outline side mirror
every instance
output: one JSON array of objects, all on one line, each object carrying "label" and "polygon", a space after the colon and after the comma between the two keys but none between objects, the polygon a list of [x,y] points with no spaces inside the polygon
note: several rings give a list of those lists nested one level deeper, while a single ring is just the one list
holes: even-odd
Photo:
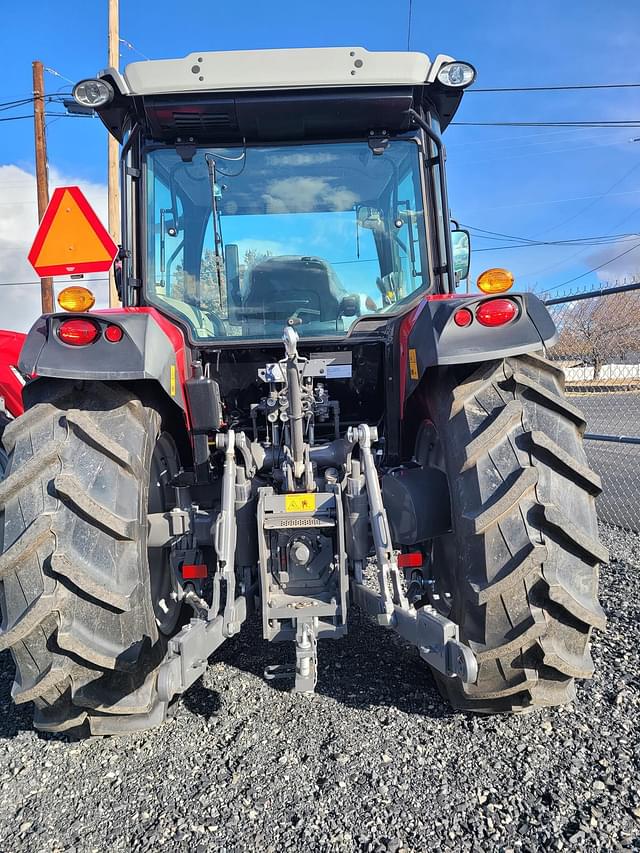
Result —
[{"label": "side mirror", "polygon": [[384,221],[381,210],[377,208],[364,205],[358,205],[357,210],[357,223],[361,228],[379,232],[384,230]]},{"label": "side mirror", "polygon": [[456,284],[460,281],[468,278],[470,267],[470,235],[468,231],[463,229],[455,229],[451,233],[453,255],[454,271]]}]

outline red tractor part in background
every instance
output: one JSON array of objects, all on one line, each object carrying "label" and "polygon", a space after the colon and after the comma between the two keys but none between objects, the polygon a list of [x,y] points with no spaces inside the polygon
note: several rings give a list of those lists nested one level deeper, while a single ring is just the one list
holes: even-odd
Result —
[{"label": "red tractor part in background", "polygon": [[16,417],[23,413],[22,390],[24,382],[17,368],[19,357],[26,335],[22,333],[11,331],[0,330],[0,397],[4,400],[0,407],[0,415],[7,414],[11,417]]},{"label": "red tractor part in background", "polygon": [[0,480],[4,475],[6,464],[6,456],[1,441],[4,429],[11,419],[17,417],[23,413],[22,389],[24,383],[16,367],[26,335],[17,332],[0,330]]}]

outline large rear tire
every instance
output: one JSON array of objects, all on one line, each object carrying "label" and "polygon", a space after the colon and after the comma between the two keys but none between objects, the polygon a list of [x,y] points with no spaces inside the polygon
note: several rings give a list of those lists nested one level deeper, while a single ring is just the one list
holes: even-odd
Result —
[{"label": "large rear tire", "polygon": [[454,530],[435,553],[452,555],[453,566],[440,566],[439,578],[446,577],[441,594],[450,594],[451,616],[460,626],[461,638],[472,646],[480,663],[476,683],[464,686],[458,679],[439,679],[440,688],[455,708],[485,713],[521,711],[531,707],[562,704],[575,698],[574,680],[591,677],[593,669],[589,640],[593,626],[603,630],[606,618],[597,598],[599,564],[609,556],[599,540],[594,498],[600,491],[600,479],[588,466],[582,443],[584,417],[564,396],[564,373],[545,360],[531,354],[486,364],[462,381],[438,388],[433,407],[439,413],[437,426],[450,483]]},{"label": "large rear tire", "polygon": [[2,615],[0,649],[10,648],[17,668],[12,694],[16,703],[34,701],[34,726],[45,731],[61,731],[87,724],[93,734],[110,734],[147,728],[164,720],[167,705],[157,700],[156,673],[166,651],[166,638],[158,628],[146,542],[150,479],[163,469],[168,477],[176,463],[175,446],[161,430],[161,415],[118,384],[86,383],[81,387],[65,381],[45,382],[33,389],[37,402],[4,430],[4,443],[10,458],[6,478],[0,484],[0,604]]}]

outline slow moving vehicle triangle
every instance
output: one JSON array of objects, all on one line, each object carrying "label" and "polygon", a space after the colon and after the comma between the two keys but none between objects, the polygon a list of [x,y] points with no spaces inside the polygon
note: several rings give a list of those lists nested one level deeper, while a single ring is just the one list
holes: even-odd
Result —
[{"label": "slow moving vehicle triangle", "polygon": [[56,188],[46,210],[28,257],[30,262],[39,276],[54,276],[109,271],[117,252],[117,247],[78,186]]}]

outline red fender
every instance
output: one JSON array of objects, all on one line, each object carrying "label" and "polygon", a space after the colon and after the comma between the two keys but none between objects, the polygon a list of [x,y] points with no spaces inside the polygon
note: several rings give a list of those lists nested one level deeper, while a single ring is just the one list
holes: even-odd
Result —
[{"label": "red fender", "polygon": [[26,335],[19,332],[0,330],[0,396],[4,398],[4,403],[7,410],[14,418],[22,414],[24,410],[22,398],[22,390],[23,384],[15,370],[18,363],[19,357]]}]

